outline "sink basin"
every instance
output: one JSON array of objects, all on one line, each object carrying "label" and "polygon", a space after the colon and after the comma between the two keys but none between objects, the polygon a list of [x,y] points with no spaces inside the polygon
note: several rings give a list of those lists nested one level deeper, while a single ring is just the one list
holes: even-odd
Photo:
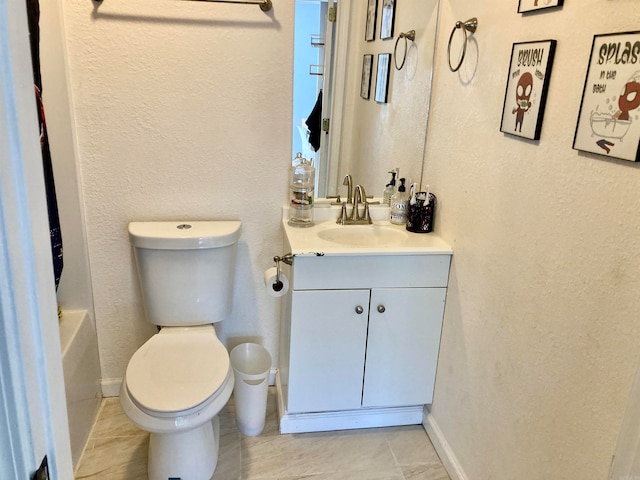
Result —
[{"label": "sink basin", "polygon": [[317,235],[320,239],[341,245],[359,247],[386,247],[396,245],[406,240],[409,234],[405,231],[399,230],[395,228],[381,225],[351,225],[349,226],[338,226],[319,231]]}]

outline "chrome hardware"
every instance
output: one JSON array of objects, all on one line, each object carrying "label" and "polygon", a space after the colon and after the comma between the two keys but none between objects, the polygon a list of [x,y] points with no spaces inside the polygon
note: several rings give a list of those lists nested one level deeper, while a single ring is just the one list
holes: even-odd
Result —
[{"label": "chrome hardware", "polygon": [[281,291],[284,286],[281,280],[281,262],[285,263],[290,266],[293,264],[293,260],[294,256],[292,253],[287,253],[281,257],[279,256],[274,256],[273,260],[275,261],[277,271],[276,272],[276,280],[273,284],[273,289],[277,292]]},{"label": "chrome hardware", "polygon": [[[272,0],[197,0],[201,1],[223,3],[247,4],[254,5],[258,5],[263,12],[267,12],[273,9]],[[101,3],[103,0],[92,0],[96,3]]]},{"label": "chrome hardware", "polygon": [[385,309],[384,305],[378,305],[377,310],[380,313],[384,313],[386,309]]},{"label": "chrome hardware", "polygon": [[[343,202],[340,214],[336,222],[337,224],[344,225],[354,225],[373,224],[371,219],[365,190],[363,186],[358,184],[354,189],[352,210],[350,214],[347,213],[347,203]],[[363,211],[362,216],[360,213],[360,204],[363,204]],[[347,182],[347,177],[352,178],[348,176],[344,178]]]},{"label": "chrome hardware", "polygon": [[359,305],[355,307],[355,310],[356,314],[362,314],[364,311],[363,307]]},{"label": "chrome hardware", "polygon": [[328,196],[325,198],[335,200],[331,202],[331,205],[340,205],[342,204],[341,197],[339,194],[335,196]]},{"label": "chrome hardware", "polygon": [[[473,34],[477,30],[478,24],[478,19],[474,17],[464,22],[457,21],[451,32],[449,39],[447,51],[448,57],[449,67],[452,72],[458,71],[462,65],[466,54],[468,36],[467,32]],[[459,28],[463,34],[463,43],[462,52],[456,67],[453,67],[451,63],[451,44],[455,33]]]},{"label": "chrome hardware", "polygon": [[287,253],[281,257],[279,256],[274,256],[274,263],[275,261],[278,265],[280,261],[281,262],[285,263],[290,266],[293,264],[293,260],[294,256],[292,253]]},{"label": "chrome hardware", "polygon": [[352,182],[352,178],[351,175],[347,174],[344,178],[343,182],[343,186],[347,186],[347,192],[346,203],[348,204],[352,204],[353,202]]},{"label": "chrome hardware", "polygon": [[[395,66],[396,70],[401,70],[405,64],[406,58],[408,51],[408,41],[414,42],[415,40],[416,34],[415,30],[409,30],[411,31],[400,33],[397,39],[394,50],[394,58]],[[397,49],[399,41],[404,37],[404,52],[402,56],[402,60],[400,65],[398,65],[398,58]]]}]

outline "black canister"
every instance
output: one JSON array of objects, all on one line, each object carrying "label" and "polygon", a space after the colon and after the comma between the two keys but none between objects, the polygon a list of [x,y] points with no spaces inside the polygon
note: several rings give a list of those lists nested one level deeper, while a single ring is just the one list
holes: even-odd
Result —
[{"label": "black canister", "polygon": [[435,212],[437,200],[435,195],[424,192],[420,192],[416,194],[415,204],[408,204],[406,227],[408,231],[416,233],[427,233],[432,232],[435,216]]}]

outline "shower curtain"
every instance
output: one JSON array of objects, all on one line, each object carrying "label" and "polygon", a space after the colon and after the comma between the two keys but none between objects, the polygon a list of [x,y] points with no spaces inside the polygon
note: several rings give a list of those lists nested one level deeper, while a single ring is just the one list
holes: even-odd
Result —
[{"label": "shower curtain", "polygon": [[56,291],[58,287],[63,267],[63,257],[62,240],[53,173],[42,98],[42,87],[40,67],[39,44],[39,19],[40,13],[39,0],[26,0],[29,27],[31,54],[34,78],[34,83],[40,129],[40,138],[42,153],[45,187],[48,210],[49,228],[53,262],[53,266]]}]

